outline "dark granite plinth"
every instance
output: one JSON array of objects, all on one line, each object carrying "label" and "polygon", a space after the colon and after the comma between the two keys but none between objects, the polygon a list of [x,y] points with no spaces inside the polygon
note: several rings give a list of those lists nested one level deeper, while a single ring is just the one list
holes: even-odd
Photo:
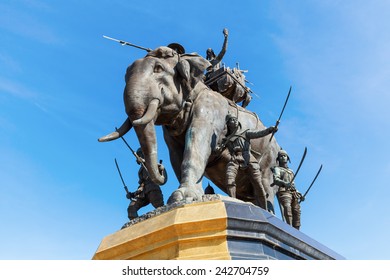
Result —
[{"label": "dark granite plinth", "polygon": [[310,260],[317,259],[329,260],[334,259],[344,259],[344,257],[333,251],[325,246],[285,223],[275,216],[264,210],[251,204],[228,201],[224,201],[227,214],[227,233],[228,249],[232,259],[278,259],[282,260],[297,259],[306,259]]}]

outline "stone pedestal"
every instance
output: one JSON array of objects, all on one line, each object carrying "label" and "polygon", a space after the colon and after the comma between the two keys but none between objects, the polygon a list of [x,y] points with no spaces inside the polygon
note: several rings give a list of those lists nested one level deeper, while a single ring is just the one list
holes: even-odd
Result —
[{"label": "stone pedestal", "polygon": [[279,218],[252,204],[214,194],[212,201],[191,203],[172,206],[157,210],[140,217],[136,223],[132,222],[120,230],[104,238],[92,259],[148,260],[191,259],[205,260],[210,259],[251,259],[344,259],[342,256],[304,234],[281,221]]}]

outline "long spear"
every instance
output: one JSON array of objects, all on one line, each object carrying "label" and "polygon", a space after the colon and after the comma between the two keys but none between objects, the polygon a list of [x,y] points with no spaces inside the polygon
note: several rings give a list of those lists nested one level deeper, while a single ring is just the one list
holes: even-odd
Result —
[{"label": "long spear", "polygon": [[110,40],[115,41],[121,44],[121,45],[125,45],[133,47],[144,50],[148,52],[152,51],[152,49],[148,48],[147,48],[133,44],[122,40],[120,40],[113,38],[103,35],[103,37]]},{"label": "long spear", "polygon": [[[137,160],[146,171],[148,171],[148,170],[144,164],[144,159],[139,156],[138,155],[131,147],[122,135],[121,138],[125,144],[130,150]],[[116,131],[118,130],[115,126]]]}]

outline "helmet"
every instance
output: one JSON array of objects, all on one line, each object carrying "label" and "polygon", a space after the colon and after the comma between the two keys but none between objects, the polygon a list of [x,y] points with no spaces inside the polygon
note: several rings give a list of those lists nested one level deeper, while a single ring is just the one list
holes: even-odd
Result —
[{"label": "helmet", "polygon": [[290,160],[289,156],[285,150],[281,149],[278,153],[277,158],[277,160],[281,157],[279,156],[286,155],[289,162],[290,162]]},{"label": "helmet", "polygon": [[238,118],[229,112],[228,113],[225,119],[226,121],[226,122],[233,118],[235,119],[239,119]]},{"label": "helmet", "polygon": [[174,50],[179,54],[184,54],[185,52],[185,50],[183,46],[177,43],[171,43],[166,47],[168,47]]},{"label": "helmet", "polygon": [[[241,124],[238,120],[238,117],[237,117],[233,115],[229,112],[226,117],[225,120],[226,120],[226,124],[229,128],[229,124],[230,120],[234,120],[232,119],[236,120],[236,121],[238,125],[236,129],[242,129],[242,125]],[[229,129],[230,131],[230,128]]]}]

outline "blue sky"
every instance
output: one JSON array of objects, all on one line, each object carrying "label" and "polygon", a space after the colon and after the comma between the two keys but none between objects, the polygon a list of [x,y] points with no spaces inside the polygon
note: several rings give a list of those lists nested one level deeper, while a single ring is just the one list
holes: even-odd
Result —
[{"label": "blue sky", "polygon": [[[247,1],[238,5],[236,1],[199,1],[163,2],[155,0],[143,1],[41,1],[37,0],[9,1],[0,2],[0,208],[0,259],[91,259],[103,237],[118,230],[127,220],[127,200],[114,164],[114,157],[118,160],[129,189],[136,189],[138,166],[122,141],[98,143],[97,138],[109,133],[125,119],[122,97],[125,68],[133,61],[145,55],[144,51],[120,45],[101,37],[106,35],[151,48],[179,41],[188,51],[204,55],[207,47],[219,52],[223,41],[222,29],[229,28],[229,46],[223,62],[232,68],[238,61],[242,69],[248,69],[247,78],[256,94],[248,108],[256,112],[267,126],[273,125],[278,117],[290,85],[293,90],[276,137],[280,145],[288,151],[292,160],[290,167],[296,169],[305,146],[309,152],[296,180],[298,190],[306,190],[320,165],[325,166],[303,205],[301,231],[349,259],[390,259],[388,200],[390,193],[386,178],[390,173],[389,133],[390,75],[390,3],[386,1],[296,1]],[[165,201],[178,185],[170,167],[166,148],[160,132],[158,141],[159,153],[169,172],[169,182],[163,188]],[[135,134],[132,130],[125,137],[134,150],[139,146]],[[140,215],[153,208],[148,207],[141,210]]]}]

